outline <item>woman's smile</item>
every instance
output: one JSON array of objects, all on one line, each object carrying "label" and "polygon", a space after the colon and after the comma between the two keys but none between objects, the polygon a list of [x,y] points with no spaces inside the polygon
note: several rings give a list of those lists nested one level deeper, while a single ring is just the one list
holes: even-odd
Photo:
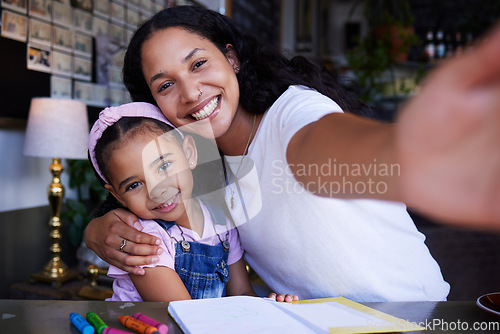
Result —
[{"label": "woman's smile", "polygon": [[191,115],[194,119],[199,120],[205,119],[206,118],[212,115],[218,106],[219,105],[220,95],[219,95],[214,98],[208,103],[200,110],[196,112]]}]

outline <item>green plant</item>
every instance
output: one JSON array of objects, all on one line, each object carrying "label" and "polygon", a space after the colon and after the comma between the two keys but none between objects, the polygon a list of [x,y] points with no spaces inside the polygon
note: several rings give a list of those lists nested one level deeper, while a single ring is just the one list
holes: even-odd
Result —
[{"label": "green plant", "polygon": [[405,60],[407,52],[411,46],[419,43],[418,37],[414,34],[412,25],[414,18],[411,12],[409,1],[401,0],[358,0],[353,3],[349,15],[350,17],[360,4],[364,2],[364,16],[368,24],[368,33],[364,38],[360,39],[358,45],[346,53],[347,60],[355,75],[361,98],[369,103],[374,101],[381,95],[386,83],[382,78],[386,72],[397,62]]},{"label": "green plant", "polygon": [[[83,232],[88,223],[91,219],[91,210],[101,203],[107,197],[107,192],[101,185],[94,174],[93,170],[88,160],[68,160],[69,187],[77,190],[77,199],[66,199],[64,208],[61,213],[61,218],[68,222],[68,227],[69,239],[72,245],[76,247],[81,243]],[[84,192],[88,191],[88,199],[84,201]]]}]

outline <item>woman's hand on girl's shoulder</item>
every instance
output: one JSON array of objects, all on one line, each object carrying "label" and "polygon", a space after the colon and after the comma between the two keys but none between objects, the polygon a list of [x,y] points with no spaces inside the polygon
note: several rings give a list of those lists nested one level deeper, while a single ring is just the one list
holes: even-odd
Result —
[{"label": "woman's hand on girl's shoulder", "polygon": [[274,293],[270,293],[267,298],[275,300],[277,302],[285,302],[290,303],[293,301],[298,301],[299,299],[297,295],[285,294],[277,294],[273,292]]},{"label": "woman's hand on girl's shoulder", "polygon": [[160,240],[156,237],[146,233],[140,232],[142,229],[137,217],[129,211],[122,209],[115,209],[100,217],[93,219],[86,228],[84,237],[86,245],[105,261],[114,266],[135,275],[143,275],[145,270],[136,266],[149,264],[157,262],[160,249]]}]

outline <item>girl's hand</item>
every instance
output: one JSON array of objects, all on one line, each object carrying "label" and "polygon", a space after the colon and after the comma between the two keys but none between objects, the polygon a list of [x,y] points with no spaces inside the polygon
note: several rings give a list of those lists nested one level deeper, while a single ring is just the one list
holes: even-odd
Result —
[{"label": "girl's hand", "polygon": [[277,302],[285,302],[290,303],[293,301],[298,301],[299,299],[297,295],[285,294],[287,295],[282,294],[270,293],[268,296],[268,298],[275,300]]},{"label": "girl's hand", "polygon": [[158,261],[157,253],[161,252],[159,245],[160,241],[157,237],[141,232],[142,228],[135,215],[123,209],[115,209],[101,217],[93,219],[87,226],[84,236],[85,242],[87,246],[106,262],[132,274],[139,275],[144,275],[144,269],[136,266],[154,263]]}]

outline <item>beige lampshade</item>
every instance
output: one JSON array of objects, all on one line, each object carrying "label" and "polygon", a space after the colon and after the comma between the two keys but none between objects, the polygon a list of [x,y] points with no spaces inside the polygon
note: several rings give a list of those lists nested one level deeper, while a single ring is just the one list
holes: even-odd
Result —
[{"label": "beige lampshade", "polygon": [[33,98],[30,107],[25,140],[24,150],[24,154],[28,156],[55,158],[80,159],[86,159],[87,155],[89,128],[86,104],[80,101],[65,99],[43,98]]}]

